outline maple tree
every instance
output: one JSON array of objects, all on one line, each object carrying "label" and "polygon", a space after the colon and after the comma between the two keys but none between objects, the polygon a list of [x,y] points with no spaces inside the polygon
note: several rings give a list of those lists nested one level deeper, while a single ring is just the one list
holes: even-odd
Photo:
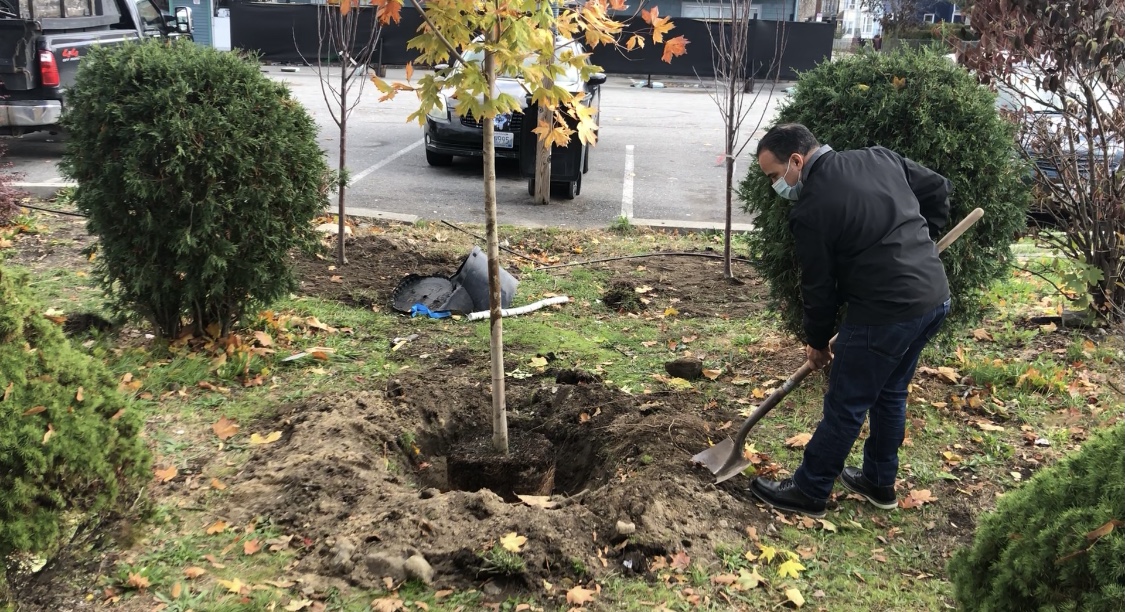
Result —
[{"label": "maple tree", "polygon": [[[729,19],[707,28],[712,48],[712,60],[714,88],[709,94],[724,121],[724,148],[720,159],[725,168],[724,188],[725,219],[723,260],[725,277],[733,280],[732,259],[732,216],[737,184],[735,177],[737,160],[743,153],[769,112],[769,105],[780,79],[781,59],[788,39],[784,21],[777,21],[773,54],[768,63],[755,62],[749,51],[753,44],[751,33],[752,16],[750,0],[720,0],[717,4],[723,13],[729,13]],[[742,127],[756,112],[756,120],[748,136],[743,136]],[[764,84],[755,90],[756,75],[765,67]],[[764,105],[759,104],[764,95]]]},{"label": "maple tree", "polygon": [[[322,93],[333,121],[339,129],[338,160],[336,180],[338,217],[336,255],[338,265],[346,265],[345,240],[345,200],[349,177],[346,166],[347,122],[351,113],[360,101],[367,79],[359,73],[366,73],[375,50],[382,26],[392,22],[399,23],[401,4],[386,0],[328,0],[317,12],[318,43],[316,65]],[[373,28],[361,28],[361,15],[364,10],[377,10]],[[325,63],[325,55],[335,55],[339,64]],[[337,76],[333,74],[334,69],[339,71]]]},{"label": "maple tree", "polygon": [[[624,26],[609,15],[610,10],[626,10],[625,0],[590,0],[558,10],[550,3],[533,0],[498,0],[467,4],[462,0],[429,0],[423,7],[418,0],[410,0],[424,20],[419,34],[408,42],[408,47],[419,52],[418,61],[437,68],[411,85],[409,69],[406,83],[372,79],[387,101],[403,90],[415,93],[421,105],[407,119],[424,123],[427,117],[473,116],[481,121],[490,307],[490,341],[492,392],[493,449],[507,455],[508,446],[499,265],[499,241],[496,217],[495,117],[522,111],[526,102],[496,89],[498,75],[516,77],[526,91],[527,99],[550,111],[553,122],[539,121],[533,131],[543,145],[566,146],[576,134],[582,146],[597,142],[595,109],[584,103],[582,92],[571,92],[555,83],[567,72],[578,75],[578,82],[586,82],[601,69],[589,61],[589,53],[578,51],[570,41],[581,40],[589,47],[618,44]],[[664,62],[686,52],[687,38],[682,36],[666,38],[675,25],[655,7],[642,12],[652,43],[663,44]],[[639,33],[631,35],[624,46],[628,50],[645,43],[646,37]],[[558,61],[539,61],[555,55]],[[383,0],[389,5],[398,0]]]}]

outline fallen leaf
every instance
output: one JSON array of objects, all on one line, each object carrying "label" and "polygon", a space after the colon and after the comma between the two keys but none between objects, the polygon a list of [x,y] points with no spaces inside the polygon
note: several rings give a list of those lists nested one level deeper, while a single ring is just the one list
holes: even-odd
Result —
[{"label": "fallen leaf", "polygon": [[785,440],[785,445],[791,448],[802,448],[806,446],[811,439],[812,434],[808,433],[799,433]]},{"label": "fallen leaf", "polygon": [[596,591],[584,588],[581,586],[576,586],[566,592],[566,600],[568,604],[580,606],[593,600],[596,594]]},{"label": "fallen leaf", "polygon": [[10,381],[5,388],[2,398],[0,398],[0,401],[7,401],[9,398],[14,388],[14,381]]},{"label": "fallen leaf", "polygon": [[667,307],[664,311],[663,315],[666,317],[671,317],[679,314],[679,312],[676,308],[672,307]]},{"label": "fallen leaf", "polygon": [[710,582],[713,584],[727,586],[734,584],[738,580],[738,576],[731,574],[719,574],[710,578]]},{"label": "fallen leaf", "polygon": [[755,566],[751,571],[744,568],[739,568],[739,575],[735,586],[740,590],[750,590],[755,588],[760,584],[764,582],[764,578],[759,574]]},{"label": "fallen leaf", "polygon": [[676,570],[683,571],[687,570],[690,564],[690,558],[685,551],[681,550],[672,556],[670,567]]},{"label": "fallen leaf", "polygon": [[78,403],[84,401],[84,388],[81,386],[79,386],[76,393],[75,399]]},{"label": "fallen leaf", "polygon": [[154,469],[155,476],[162,482],[167,482],[173,479],[178,473],[177,468],[173,465],[163,469]]},{"label": "fallen leaf", "polygon": [[1122,520],[1112,519],[1096,529],[1086,534],[1086,537],[1089,542],[1095,541],[1111,533],[1115,527],[1120,527],[1125,525]]},{"label": "fallen leaf", "polygon": [[376,599],[371,602],[371,605],[373,612],[396,612],[404,608],[404,600],[392,595]]},{"label": "fallen leaf", "polygon": [[781,564],[776,570],[779,576],[783,577],[787,576],[796,579],[800,577],[800,572],[805,570],[807,568],[794,559],[790,559]]},{"label": "fallen leaf", "polygon": [[262,331],[255,331],[254,334],[255,339],[260,346],[265,347],[269,347],[273,345],[272,339],[270,335]]},{"label": "fallen leaf", "polygon": [[996,425],[986,421],[978,421],[976,424],[980,429],[986,431],[994,432],[1005,431],[1004,427]]},{"label": "fallen leaf", "polygon": [[790,588],[785,590],[785,594],[789,602],[793,603],[795,607],[799,608],[804,605],[805,601],[799,590],[795,588]]},{"label": "fallen leaf", "polygon": [[513,553],[519,553],[527,541],[527,537],[519,535],[515,532],[510,532],[501,538],[500,541],[501,546],[506,550]]},{"label": "fallen leaf", "polygon": [[129,573],[126,584],[126,586],[139,590],[143,590],[148,588],[150,584],[149,580],[145,577],[136,573]]},{"label": "fallen leaf", "polygon": [[838,531],[836,525],[824,519],[819,519],[819,522],[822,526],[825,531],[834,532]]},{"label": "fallen leaf", "polygon": [[527,506],[543,509],[553,509],[558,507],[558,502],[550,500],[549,496],[521,495],[517,494],[517,498],[524,502]]},{"label": "fallen leaf", "polygon": [[298,612],[308,607],[312,604],[312,601],[307,599],[293,599],[283,608],[288,612]]},{"label": "fallen leaf", "polygon": [[22,416],[29,416],[41,413],[46,410],[45,406],[39,405],[28,409],[22,413]]},{"label": "fallen leaf", "polygon": [[763,545],[759,543],[758,545],[760,550],[760,557],[764,559],[768,563],[772,562],[777,553],[777,549],[773,546]]},{"label": "fallen leaf", "polygon": [[237,594],[242,592],[242,590],[248,586],[237,577],[232,580],[218,580],[217,582],[224,587],[231,593]]},{"label": "fallen leaf", "polygon": [[185,569],[183,573],[189,579],[194,580],[207,573],[208,572],[204,568],[193,566]]},{"label": "fallen leaf", "polygon": [[210,482],[210,487],[216,490],[226,490],[227,486],[216,478],[212,478]]},{"label": "fallen leaf", "polygon": [[433,595],[435,600],[440,600],[453,594],[453,590],[447,589],[435,591]]},{"label": "fallen leaf", "polygon": [[529,360],[529,366],[536,368],[540,368],[547,367],[548,363],[546,358],[540,356],[536,356]]},{"label": "fallen leaf", "polygon": [[42,440],[42,444],[47,444],[49,440],[53,435],[55,431],[53,427],[53,424],[49,423],[47,430],[44,434]]},{"label": "fallen leaf", "polygon": [[111,422],[119,419],[123,414],[125,410],[126,409],[122,408],[115,412],[110,418]]},{"label": "fallen leaf", "polygon": [[227,530],[228,525],[223,520],[219,520],[212,524],[206,529],[206,534],[211,535],[218,534],[223,532]]},{"label": "fallen leaf", "polygon": [[232,437],[239,431],[240,427],[236,422],[223,416],[211,426],[213,431],[219,439],[224,441]]},{"label": "fallen leaf", "polygon": [[973,331],[973,336],[976,340],[981,341],[993,341],[993,339],[987,330],[981,328]]},{"label": "fallen leaf", "polygon": [[721,374],[723,370],[715,369],[705,369],[701,372],[703,376],[710,380],[716,380]]},{"label": "fallen leaf", "polygon": [[179,599],[182,594],[182,585],[179,581],[173,584],[173,585],[170,591],[171,599]]},{"label": "fallen leaf", "polygon": [[584,423],[589,421],[590,417],[588,413],[584,412],[583,412],[579,414],[579,423]]},{"label": "fallen leaf", "polygon": [[255,554],[260,551],[261,547],[261,542],[257,539],[252,540],[248,540],[243,543],[243,548],[244,554],[249,556]]},{"label": "fallen leaf", "polygon": [[756,399],[765,399],[765,393],[759,388],[755,387],[751,392],[752,396]]},{"label": "fallen leaf", "polygon": [[250,444],[259,445],[271,444],[280,440],[282,433],[279,431],[275,431],[268,434],[264,437],[256,433],[252,434],[250,438]]},{"label": "fallen leaf", "polygon": [[213,567],[217,569],[221,569],[226,568],[224,564],[218,562],[215,556],[209,554],[204,556],[204,557]]},{"label": "fallen leaf", "polygon": [[338,275],[333,275],[329,278],[330,282],[342,283],[342,277]]},{"label": "fallen leaf", "polygon": [[1058,329],[1055,323],[1049,323],[1048,324],[1042,325],[1039,328],[1042,333],[1054,333]]},{"label": "fallen leaf", "polygon": [[899,504],[902,508],[907,509],[919,507],[926,503],[931,503],[937,500],[927,488],[922,490],[911,490],[907,496],[900,500]]}]

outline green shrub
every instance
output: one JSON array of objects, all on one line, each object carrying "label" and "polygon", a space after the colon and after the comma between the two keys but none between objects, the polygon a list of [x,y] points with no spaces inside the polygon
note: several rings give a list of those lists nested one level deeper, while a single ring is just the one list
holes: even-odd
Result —
[{"label": "green shrub", "polygon": [[93,48],[82,63],[74,87],[68,91],[68,112],[63,122],[70,135],[63,165],[66,174],[79,182],[73,200],[89,218],[88,229],[100,239],[96,271],[116,310],[137,313],[149,319],[163,337],[177,336],[185,317],[199,334],[208,328],[224,334],[248,307],[284,296],[295,288],[289,257],[293,247],[313,248],[317,241],[310,221],[325,207],[331,175],[316,142],[317,126],[285,86],[262,75],[257,62],[183,41],[170,44],[156,41],[106,48]]},{"label": "green shrub", "polygon": [[[965,610],[1002,611],[1120,610],[1125,597],[1125,537],[1120,521],[1125,520],[1125,426],[1117,425],[1095,434],[1073,455],[1039,472],[1022,487],[1001,496],[995,511],[982,516],[971,546],[956,552],[948,566],[958,599]],[[1107,526],[1115,527],[1100,537],[1094,531]]]},{"label": "green shrub", "polygon": [[[984,217],[945,252],[943,258],[955,304],[950,322],[964,322],[978,317],[983,290],[1007,273],[1010,257],[1009,246],[1024,226],[1029,193],[1023,178],[1028,174],[1014,147],[1013,127],[999,117],[994,107],[994,95],[979,85],[967,71],[932,52],[901,50],[892,53],[864,54],[823,64],[800,76],[795,93],[779,111],[777,123],[797,122],[806,125],[820,140],[838,150],[883,145],[948,177],[954,185],[949,229],[976,207],[984,209]],[[771,299],[789,331],[799,334],[802,322],[799,271],[788,221],[790,203],[778,197],[754,160],[739,190],[744,209],[755,216],[755,229],[747,239],[756,268],[769,282]]]},{"label": "green shrub", "polygon": [[128,409],[114,378],[101,363],[74,349],[57,325],[44,317],[26,287],[26,275],[0,266],[0,392],[4,393],[0,406],[0,583],[3,583],[4,561],[12,552],[49,552],[62,533],[85,518],[111,509],[123,492],[149,475],[150,458],[138,435],[142,424],[141,414]]}]

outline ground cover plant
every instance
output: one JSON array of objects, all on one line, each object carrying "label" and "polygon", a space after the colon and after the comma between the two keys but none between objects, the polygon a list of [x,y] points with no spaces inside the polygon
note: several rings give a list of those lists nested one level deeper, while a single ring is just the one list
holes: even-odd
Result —
[{"label": "ground cover plant", "polygon": [[[840,491],[823,522],[775,513],[753,502],[742,476],[716,486],[708,472],[689,463],[690,455],[729,434],[749,410],[803,362],[803,354],[766,303],[767,286],[746,263],[735,261],[743,286],[725,282],[720,257],[649,257],[551,269],[544,266],[668,250],[718,254],[721,235],[658,233],[623,226],[604,232],[501,228],[510,248],[531,260],[505,254],[501,264],[521,278],[515,304],[566,294],[572,302],[507,320],[510,355],[506,369],[514,453],[539,449],[546,460],[538,482],[552,485],[535,493],[456,490],[457,464],[474,455],[458,443],[489,427],[488,328],[483,323],[406,317],[389,309],[390,292],[405,274],[452,274],[475,240],[443,225],[355,225],[346,270],[323,258],[293,254],[298,290],[223,339],[203,335],[162,343],[142,324],[66,325],[104,317],[84,249],[90,245],[80,220],[43,214],[5,232],[4,265],[31,269],[31,288],[70,333],[75,347],[108,364],[131,411],[143,415],[145,441],[154,456],[145,515],[120,525],[117,545],[60,556],[41,571],[13,578],[13,599],[26,609],[213,610],[720,610],[792,607],[833,610],[942,609],[956,604],[947,559],[971,541],[979,515],[1120,416],[1121,340],[1096,331],[1075,332],[1035,318],[1056,313],[1063,300],[1045,280],[1014,270],[989,289],[987,319],[928,352],[912,388],[897,511],[879,512]],[[752,433],[747,451],[758,474],[783,474],[797,466],[803,445],[819,418],[823,377],[814,375]],[[698,379],[675,378],[664,364],[687,356],[702,361]],[[1022,242],[1012,252],[1017,261],[1052,255]]]}]

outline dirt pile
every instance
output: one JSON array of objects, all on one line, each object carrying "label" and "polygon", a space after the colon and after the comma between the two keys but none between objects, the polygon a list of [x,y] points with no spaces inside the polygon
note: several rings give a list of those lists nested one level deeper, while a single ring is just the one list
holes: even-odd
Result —
[{"label": "dirt pile", "polygon": [[[747,524],[762,524],[766,516],[734,485],[713,486],[709,473],[690,464],[689,457],[708,443],[704,423],[695,413],[703,403],[697,394],[659,394],[634,397],[599,384],[565,385],[543,378],[509,388],[509,425],[514,440],[537,436],[552,452],[554,501],[536,500],[549,508],[509,502],[497,492],[451,490],[447,470],[449,454],[491,438],[487,384],[463,378],[430,380],[417,376],[392,381],[390,394],[382,389],[364,394],[322,397],[283,408],[273,428],[284,431],[279,443],[257,449],[233,488],[228,512],[234,522],[265,516],[280,528],[314,542],[296,570],[369,588],[382,586],[384,576],[418,575],[403,570],[406,560],[419,555],[433,568],[435,584],[455,587],[481,583],[494,568],[484,560],[502,536],[513,531],[529,539],[519,554],[527,568],[515,576],[516,584],[537,586],[543,576],[579,578],[611,571],[644,571],[648,556],[686,549],[707,559],[715,543],[735,540]],[[620,532],[619,522],[636,526],[627,540]]]}]

